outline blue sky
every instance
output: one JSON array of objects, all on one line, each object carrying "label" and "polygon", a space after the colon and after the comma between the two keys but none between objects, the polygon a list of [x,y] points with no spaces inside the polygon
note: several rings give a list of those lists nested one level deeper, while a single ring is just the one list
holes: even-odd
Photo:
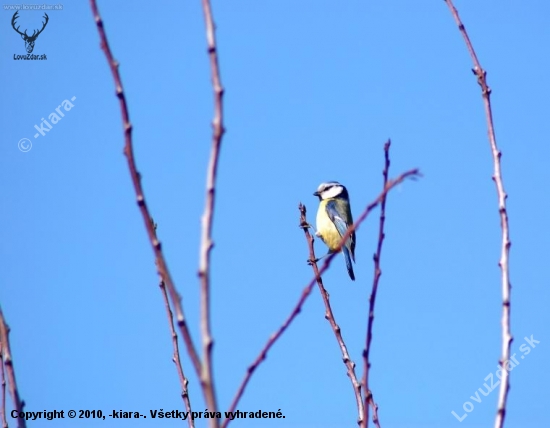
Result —
[{"label": "blue sky", "polygon": [[[248,365],[291,310],[312,273],[296,206],[303,201],[313,222],[318,202],[312,194],[321,181],[337,180],[347,185],[355,217],[380,192],[384,141],[392,137],[390,176],[418,166],[425,177],[399,186],[389,197],[381,282],[377,301],[372,354],[371,384],[384,428],[487,427],[493,424],[498,391],[476,402],[470,398],[496,370],[500,352],[500,228],[483,105],[466,49],[444,1],[272,2],[214,1],[227,126],[220,163],[212,259],[212,296],[215,378],[221,410],[226,410]],[[47,54],[47,61],[14,60],[12,55],[25,53],[24,41],[11,29],[12,10],[0,10],[0,74],[3,79],[0,157],[1,238],[0,303],[11,329],[11,343],[20,391],[28,410],[115,410],[138,411],[183,409],[167,323],[151,251],[138,209],[122,149],[123,137],[118,103],[88,2],[65,2],[62,11],[49,11],[49,23],[36,42],[34,54]],[[547,1],[456,2],[489,77],[510,217],[513,346],[520,364],[512,371],[506,427],[549,427],[550,423],[543,397],[547,396],[549,347],[548,189],[550,69]],[[213,108],[201,2],[99,2],[114,56],[118,59],[134,128],[135,155],[149,205],[196,342],[199,338],[198,249]],[[302,312],[256,372],[238,409],[248,411],[283,411],[285,420],[234,421],[230,427],[355,427],[356,410],[352,389],[316,289]],[[342,257],[337,258],[324,278],[337,320],[360,375],[378,224],[375,214],[357,231],[356,282],[349,281]],[[74,105],[46,135],[35,138],[37,124],[72,96]],[[157,426],[150,418],[135,420],[78,420],[80,427]],[[194,409],[206,408],[188,358],[183,356]],[[39,29],[42,12],[21,11],[18,26]],[[73,420],[29,422],[30,427],[74,427]],[[526,356],[519,348],[532,335],[540,343]],[[469,400],[475,407],[461,423],[450,412],[464,415],[463,404]],[[33,143],[28,153],[17,149],[22,137]],[[182,426],[183,420],[164,420],[162,426]],[[317,240],[317,254],[327,251]]]}]

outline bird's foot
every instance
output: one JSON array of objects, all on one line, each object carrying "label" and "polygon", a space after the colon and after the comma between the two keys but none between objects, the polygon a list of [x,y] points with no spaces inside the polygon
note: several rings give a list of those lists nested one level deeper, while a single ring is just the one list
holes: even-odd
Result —
[{"label": "bird's foot", "polygon": [[311,226],[307,221],[302,221],[299,226],[300,227],[304,229],[304,230],[306,229],[313,228],[312,224]]},{"label": "bird's foot", "polygon": [[307,264],[311,266],[312,265],[317,263],[320,259],[321,258],[316,258],[318,259],[309,259],[307,260]]}]

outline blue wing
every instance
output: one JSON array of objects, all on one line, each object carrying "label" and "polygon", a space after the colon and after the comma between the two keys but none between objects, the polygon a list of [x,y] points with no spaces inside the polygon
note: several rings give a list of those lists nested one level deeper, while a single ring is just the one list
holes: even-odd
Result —
[{"label": "blue wing", "polygon": [[[326,210],[329,217],[342,237],[344,236],[349,226],[345,219],[348,217],[347,213],[342,211],[342,209],[336,201],[332,200],[326,203]],[[355,278],[352,266],[351,259],[354,259],[355,233],[352,233],[345,243],[342,249],[345,259],[347,269],[349,275],[352,280],[355,280]]]}]

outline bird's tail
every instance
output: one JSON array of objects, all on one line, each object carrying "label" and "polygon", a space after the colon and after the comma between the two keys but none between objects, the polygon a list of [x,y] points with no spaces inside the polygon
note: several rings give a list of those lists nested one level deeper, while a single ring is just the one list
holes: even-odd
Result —
[{"label": "bird's tail", "polygon": [[354,282],[355,279],[354,273],[353,269],[350,255],[350,251],[344,246],[342,249],[345,259],[347,270],[350,277]]}]

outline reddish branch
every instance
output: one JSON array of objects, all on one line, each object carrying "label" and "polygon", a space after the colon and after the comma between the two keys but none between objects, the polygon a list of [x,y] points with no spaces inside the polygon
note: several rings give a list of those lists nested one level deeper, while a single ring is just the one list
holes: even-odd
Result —
[{"label": "reddish branch", "polygon": [[[211,5],[209,0],[202,0],[206,30],[206,34],[211,71],[211,75],[214,97],[214,116],[212,124],[213,130],[211,154],[207,170],[206,187],[206,199],[202,222],[199,275],[201,286],[201,328],[203,351],[203,365],[200,377],[202,387],[204,391],[208,409],[212,412],[218,410],[213,379],[212,356],[213,340],[211,332],[210,307],[210,255],[213,247],[212,236],[212,230],[215,202],[215,188],[221,143],[224,132],[223,117],[223,96],[224,90],[221,83],[215,31],[215,25],[213,19]],[[219,427],[219,421],[213,417],[210,421],[211,427]]]},{"label": "reddish branch", "polygon": [[6,417],[6,384],[4,368],[3,348],[1,338],[0,341],[0,367],[1,389],[1,406],[0,410],[2,423],[2,428],[8,428]]},{"label": "reddish branch", "polygon": [[[380,210],[379,233],[376,251],[373,257],[374,265],[374,274],[371,292],[369,299],[369,310],[366,343],[365,349],[363,353],[364,366],[363,383],[365,394],[365,419],[363,422],[363,427],[368,428],[369,410],[369,404],[372,408],[373,412],[373,422],[376,427],[380,428],[378,413],[378,407],[374,401],[372,393],[369,387],[369,372],[371,364],[369,360],[372,337],[372,331],[374,319],[374,310],[378,286],[382,272],[380,266],[380,259],[382,251],[383,242],[385,238],[384,226],[385,224],[385,216],[386,196],[384,196],[380,204]],[[387,186],[390,162],[389,153],[391,142],[389,139],[384,146],[385,163],[383,173],[383,188]]]},{"label": "reddish branch", "polygon": [[[347,373],[352,385],[358,410],[358,424],[361,426],[364,420],[364,409],[361,392],[361,385],[357,378],[355,371],[356,364],[352,361],[341,333],[341,330],[335,319],[331,306],[328,293],[324,287],[321,275],[317,266],[314,248],[314,238],[309,232],[308,228],[304,227],[305,236],[308,243],[311,263],[316,279],[325,307],[325,317],[328,321],[333,331],[341,351],[343,361],[347,369]],[[305,222],[305,207],[302,212],[303,221]]]},{"label": "reddish branch", "polygon": [[509,252],[511,244],[509,233],[509,225],[506,204],[507,195],[504,188],[501,169],[501,153],[497,145],[494,127],[490,97],[491,90],[487,83],[486,72],[482,67],[456,8],[451,0],[445,0],[463,37],[474,66],[472,71],[476,76],[481,89],[488,131],[488,136],[493,159],[493,166],[494,170],[492,178],[495,183],[497,192],[499,212],[502,233],[501,246],[501,253],[499,264],[501,271],[502,305],[502,317],[501,321],[502,335],[502,345],[501,356],[499,364],[503,368],[494,428],[502,428],[504,424],[508,394],[510,386],[509,374],[504,365],[510,358],[512,339],[510,321],[510,300],[511,288],[509,272]]},{"label": "reddish branch", "polygon": [[[9,328],[5,321],[2,311],[0,310],[0,346],[2,354],[2,362],[5,367],[5,371],[7,375],[9,391],[12,398],[14,410],[18,413],[23,411],[24,403],[20,398],[17,385],[9,341]],[[26,428],[26,422],[25,418],[17,418],[17,424],[18,428]],[[4,397],[2,405],[4,413],[4,419],[5,417],[5,401]],[[3,383],[5,379],[2,377]],[[2,376],[4,371],[2,370]]]},{"label": "reddish branch", "polygon": [[[389,191],[406,179],[419,177],[420,173],[418,169],[414,169],[406,172],[394,179],[389,181],[383,190],[374,201],[369,204],[355,223],[350,227],[342,238],[337,250],[333,253],[324,258],[324,262],[320,269],[316,272],[315,276],[303,290],[298,302],[290,314],[281,326],[268,340],[253,363],[249,366],[233,400],[229,411],[234,412],[253,374],[259,365],[265,360],[267,353],[284,332],[299,313],[305,301],[310,294],[318,279],[330,266],[333,259],[349,237],[360,225],[367,217],[370,213],[382,200]],[[308,231],[309,225],[306,220],[305,215],[306,213],[304,205],[300,204],[301,220],[300,226],[304,229],[306,236],[310,235]],[[225,419],[221,428],[226,428],[231,420]],[[310,252],[310,260],[316,259],[311,257]]]},{"label": "reddish branch", "polygon": [[[173,316],[164,282],[161,279],[159,286],[161,290],[167,314],[169,321],[169,325],[172,339],[173,349],[173,361],[176,366],[182,390],[181,395],[187,412],[191,415],[191,406],[188,389],[188,380],[184,374],[181,362],[179,349],[178,338],[174,325]],[[189,428],[195,428],[194,419],[190,417],[187,418]]]},{"label": "reddish branch", "polygon": [[156,232],[145,199],[141,183],[140,175],[137,170],[133,152],[132,129],[126,100],[118,68],[119,64],[114,58],[109,46],[103,23],[95,0],[89,0],[99,34],[101,47],[104,52],[114,80],[116,91],[120,106],[124,131],[124,153],[126,157],[138,204],[155,257],[155,262],[160,277],[166,286],[176,313],[177,322],[193,365],[199,376],[201,372],[201,363],[192,340],[181,302],[181,297],[177,292],[168,269],[162,250],[160,242],[157,238]]}]

